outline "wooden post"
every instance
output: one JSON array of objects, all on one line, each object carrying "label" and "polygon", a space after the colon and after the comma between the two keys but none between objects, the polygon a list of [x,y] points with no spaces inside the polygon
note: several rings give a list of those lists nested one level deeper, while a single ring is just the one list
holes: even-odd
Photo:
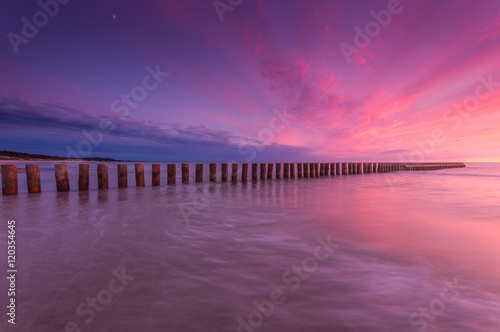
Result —
[{"label": "wooden post", "polygon": [[41,193],[40,176],[39,165],[37,164],[26,164],[26,172],[27,180],[28,192],[31,193]]},{"label": "wooden post", "polygon": [[315,163],[315,176],[318,177],[320,176],[320,165],[319,163]]},{"label": "wooden post", "polygon": [[290,177],[291,179],[295,179],[295,163],[291,163],[289,164],[290,170]]},{"label": "wooden post", "polygon": [[242,164],[242,168],[241,181],[243,182],[247,182],[248,174],[248,163],[244,163]]},{"label": "wooden post", "polygon": [[335,176],[336,174],[335,163],[331,163],[330,166],[330,175]]},{"label": "wooden post", "polygon": [[362,174],[363,173],[362,164],[363,163],[358,163],[357,166],[357,172],[358,174]]},{"label": "wooden post", "polygon": [[309,176],[309,164],[307,163],[303,163],[303,174],[304,178],[308,178]]},{"label": "wooden post", "polygon": [[18,188],[17,169],[17,165],[13,164],[7,164],[1,165],[2,183],[2,195],[18,195]]},{"label": "wooden post", "polygon": [[309,173],[310,177],[310,178],[314,178],[315,176],[315,164],[313,163],[311,163],[309,164],[310,168],[309,166],[310,170],[309,168],[310,174]]},{"label": "wooden post", "polygon": [[196,164],[196,168],[195,183],[202,183],[203,181],[203,164]]},{"label": "wooden post", "polygon": [[329,163],[325,163],[324,165],[325,169],[325,176],[331,175],[330,174],[330,165]]},{"label": "wooden post", "polygon": [[280,179],[281,177],[281,163],[276,163],[276,179]]},{"label": "wooden post", "polygon": [[299,178],[303,178],[303,163],[297,163],[297,177]]},{"label": "wooden post", "polygon": [[89,164],[79,164],[79,181],[78,179],[79,187],[79,191],[88,191],[89,189]]},{"label": "wooden post", "polygon": [[210,169],[210,182],[216,182],[216,165],[215,163],[211,163],[209,167]]},{"label": "wooden post", "polygon": [[127,188],[128,186],[128,177],[127,164],[118,164],[117,166],[118,184],[118,188]]},{"label": "wooden post", "polygon": [[167,185],[175,185],[176,183],[176,164],[167,164]]},{"label": "wooden post", "polygon": [[252,163],[252,181],[256,181],[258,178],[258,164],[256,163]]},{"label": "wooden post", "polygon": [[273,169],[274,164],[272,163],[268,163],[267,178],[268,179],[272,179],[272,175]]},{"label": "wooden post", "polygon": [[140,187],[145,186],[144,173],[144,165],[142,164],[135,164],[135,171],[136,183],[136,187]]},{"label": "wooden post", "polygon": [[228,165],[227,163],[223,163],[222,165],[221,163],[221,173],[222,173],[221,177],[221,181],[223,182],[227,182],[228,180]]},{"label": "wooden post", "polygon": [[234,182],[237,182],[238,169],[238,165],[237,163],[233,163],[232,166],[232,172],[231,176],[232,175],[231,179],[233,179],[230,181]]},{"label": "wooden post", "polygon": [[108,189],[108,165],[106,164],[99,164],[97,165],[98,185],[98,189]]},{"label": "wooden post", "polygon": [[182,163],[181,167],[182,171],[182,184],[189,184],[189,164],[187,163]]},{"label": "wooden post", "polygon": [[342,166],[343,166],[342,173],[343,175],[347,175],[348,173],[348,163],[343,163]]},{"label": "wooden post", "polygon": [[263,180],[265,179],[266,175],[266,165],[265,163],[261,163],[260,166],[260,179]]},{"label": "wooden post", "polygon": [[159,164],[152,164],[152,186],[160,186],[160,175],[161,165]]},{"label": "wooden post", "polygon": [[336,175],[341,175],[341,165],[340,163],[336,163],[335,165],[336,171]]},{"label": "wooden post", "polygon": [[321,163],[320,166],[320,174],[318,175],[322,176],[325,176],[325,163]]},{"label": "wooden post", "polygon": [[67,168],[67,164],[55,164],[54,167],[55,172],[56,182],[57,191],[65,192],[70,190],[69,180]]},{"label": "wooden post", "polygon": [[290,164],[288,163],[284,163],[283,176],[284,179],[288,179],[289,178],[289,174],[290,170],[289,168]]}]

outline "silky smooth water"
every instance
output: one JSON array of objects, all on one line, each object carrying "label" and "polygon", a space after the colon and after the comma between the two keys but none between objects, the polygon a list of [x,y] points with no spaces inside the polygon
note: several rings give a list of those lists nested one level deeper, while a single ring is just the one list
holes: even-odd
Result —
[{"label": "silky smooth water", "polygon": [[[0,331],[71,331],[75,325],[82,331],[312,331],[500,331],[500,163],[468,163],[467,168],[420,172],[351,175],[311,179],[279,180],[239,183],[193,184],[166,187],[166,167],[162,164],[162,187],[151,187],[150,164],[146,164],[148,186],[139,189],[134,186],[133,164],[129,164],[129,189],[116,189],[116,164],[109,165],[110,190],[96,191],[95,165],[92,165],[91,192],[76,192],[77,164],[69,164],[72,192],[56,193],[51,163],[41,163],[43,193],[27,195],[23,168],[19,170],[20,194],[16,196],[0,196],[1,273],[7,275],[7,220],[16,219],[17,265],[16,326],[7,323],[7,280],[2,277],[0,284],[0,302],[6,312],[1,314]],[[98,297],[94,310],[87,301]],[[116,276],[124,272],[122,283]],[[208,181],[208,165],[204,178]]]}]

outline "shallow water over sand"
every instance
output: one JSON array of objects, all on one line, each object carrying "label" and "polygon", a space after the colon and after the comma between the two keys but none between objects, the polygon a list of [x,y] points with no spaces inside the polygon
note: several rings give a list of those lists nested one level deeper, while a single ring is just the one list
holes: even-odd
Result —
[{"label": "shallow water over sand", "polygon": [[[77,168],[70,164],[72,193],[56,193],[51,164],[42,165],[42,194],[28,195],[20,172],[20,195],[0,197],[1,240],[3,253],[0,268],[6,273],[6,220],[16,219],[17,265],[18,270],[16,327],[12,327],[3,313],[0,331],[65,331],[65,326],[78,326],[83,331],[396,331],[500,331],[500,164],[470,164],[467,168],[434,171],[355,175],[314,179],[277,180],[244,184],[193,184],[155,187],[116,189],[116,165],[110,165],[110,190],[84,193],[75,191]],[[97,296],[101,300],[93,310],[87,301]],[[6,279],[2,278],[0,288],[8,289]],[[2,303],[7,304],[6,292],[2,291]],[[162,168],[162,183],[167,172]],[[91,186],[97,182],[94,175]],[[130,172],[129,183],[134,179]]]}]

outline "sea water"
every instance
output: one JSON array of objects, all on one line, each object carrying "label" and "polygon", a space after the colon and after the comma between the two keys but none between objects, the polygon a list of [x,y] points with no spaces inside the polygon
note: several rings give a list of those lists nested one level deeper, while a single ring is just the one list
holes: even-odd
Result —
[{"label": "sea water", "polygon": [[[208,167],[205,163],[205,183],[181,185],[179,175],[175,186],[166,186],[166,165],[162,163],[161,187],[151,187],[151,163],[146,163],[146,187],[135,188],[133,163],[129,164],[129,189],[117,189],[116,164],[109,163],[110,190],[97,190],[96,166],[91,164],[91,191],[77,192],[78,163],[68,163],[72,192],[56,192],[52,163],[41,163],[42,194],[27,194],[23,164],[19,162],[19,196],[0,196],[0,275],[1,331],[125,331],[286,331],[290,332],[363,331],[500,331],[500,163],[467,163],[467,168],[417,172],[401,172],[324,177],[312,179],[277,179],[244,183],[208,183]],[[16,325],[8,324],[7,240],[7,220],[16,220]],[[192,183],[194,164],[190,164]]]}]

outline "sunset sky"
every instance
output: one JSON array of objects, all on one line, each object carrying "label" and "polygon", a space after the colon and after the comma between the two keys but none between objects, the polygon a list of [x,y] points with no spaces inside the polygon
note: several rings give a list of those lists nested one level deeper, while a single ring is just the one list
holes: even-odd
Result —
[{"label": "sunset sky", "polygon": [[500,0],[413,1],[306,0],[200,0],[96,1],[42,0],[49,14],[40,14],[42,6],[34,0],[0,2],[0,149],[23,152],[152,161],[378,161],[500,161]]}]

